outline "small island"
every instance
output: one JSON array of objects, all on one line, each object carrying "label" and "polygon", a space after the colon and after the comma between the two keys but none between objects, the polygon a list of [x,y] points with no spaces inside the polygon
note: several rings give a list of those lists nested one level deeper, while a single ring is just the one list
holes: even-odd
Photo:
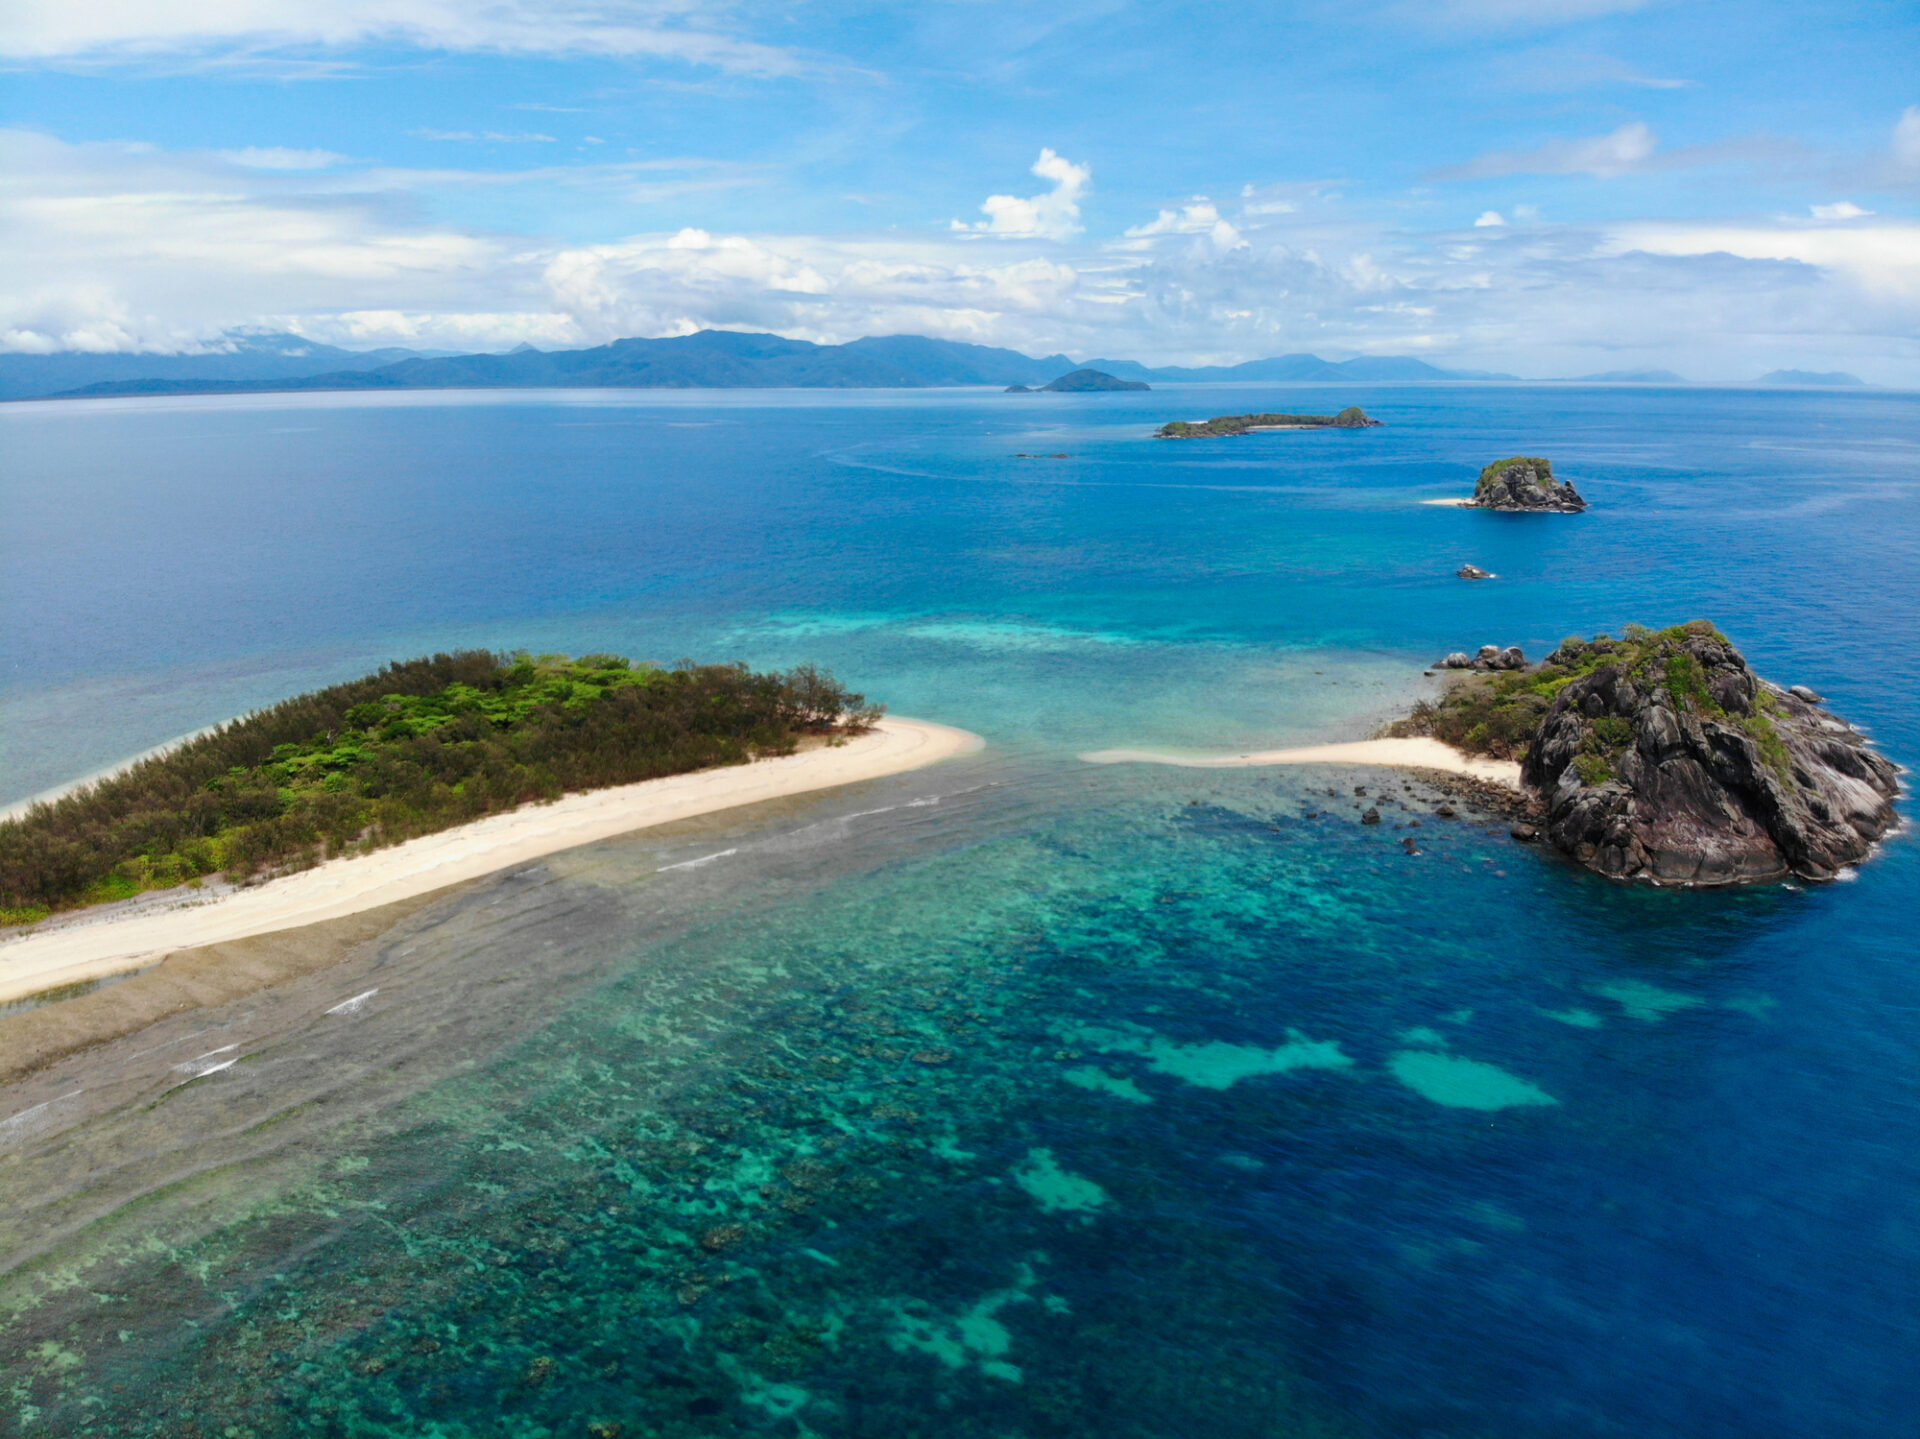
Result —
[{"label": "small island", "polygon": [[129,899],[146,891],[198,884],[215,873],[238,885],[381,848],[563,795],[794,753],[805,741],[832,742],[873,729],[884,712],[813,666],[760,674],[739,666],[642,666],[613,655],[502,656],[478,650],[392,664],[373,675],[280,702],[0,824],[0,924],[30,924],[58,911]]},{"label": "small island", "polygon": [[1150,390],[1151,386],[1145,382],[1123,380],[1103,371],[1089,368],[1081,368],[1058,377],[1049,383],[1031,391],[1023,386],[1010,386],[1006,393],[1085,393],[1108,392],[1142,392]]},{"label": "small island", "polygon": [[1461,503],[1466,507],[1475,507],[1510,513],[1577,513],[1586,510],[1586,502],[1570,483],[1554,479],[1550,460],[1539,457],[1511,457],[1486,466],[1480,474],[1473,498]]},{"label": "small island", "polygon": [[1484,647],[1479,662],[1456,656],[1473,670],[1435,703],[1424,702],[1384,732],[1387,737],[1431,736],[1466,753],[1520,761],[1520,781],[1553,845],[1584,866],[1610,878],[1707,887],[1797,878],[1827,881],[1866,856],[1897,822],[1898,769],[1802,684],[1783,688],[1757,676],[1733,644],[1708,621],[1695,621],[1658,632],[1630,625],[1623,638],[1567,639],[1537,667],[1526,668],[1517,651]]},{"label": "small island", "polygon": [[1382,422],[1371,418],[1358,406],[1349,406],[1334,415],[1264,413],[1216,417],[1200,422],[1175,421],[1164,424],[1156,434],[1157,438],[1182,439],[1199,439],[1233,436],[1265,431],[1316,429],[1356,429],[1382,426]]}]

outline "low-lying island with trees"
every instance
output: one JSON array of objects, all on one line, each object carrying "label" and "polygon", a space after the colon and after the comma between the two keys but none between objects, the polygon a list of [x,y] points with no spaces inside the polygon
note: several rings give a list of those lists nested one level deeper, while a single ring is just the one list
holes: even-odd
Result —
[{"label": "low-lying island with trees", "polygon": [[1166,423],[1156,434],[1156,438],[1193,439],[1227,437],[1267,431],[1313,429],[1355,429],[1380,427],[1383,422],[1370,418],[1359,406],[1350,406],[1333,415],[1266,413],[1214,417],[1204,421],[1174,421]]},{"label": "low-lying island with trees", "polygon": [[282,701],[0,824],[0,922],[30,923],[60,911],[192,883],[218,873],[237,883],[391,845],[561,795],[747,762],[867,732],[883,712],[814,666],[761,674],[740,665],[655,667],[609,655],[529,657],[465,651],[391,664],[374,675]]}]

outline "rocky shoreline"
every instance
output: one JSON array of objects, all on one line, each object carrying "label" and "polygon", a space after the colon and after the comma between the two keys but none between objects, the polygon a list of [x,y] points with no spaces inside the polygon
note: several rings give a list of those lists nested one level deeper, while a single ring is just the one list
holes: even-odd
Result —
[{"label": "rocky shoreline", "polygon": [[1516,648],[1483,647],[1478,658],[1452,654],[1441,666],[1466,672],[1448,695],[1388,729],[1394,735],[1429,734],[1467,750],[1521,760],[1522,795],[1506,797],[1517,839],[1542,837],[1575,861],[1607,877],[1666,885],[1713,886],[1799,879],[1823,882],[1862,860],[1898,823],[1899,769],[1804,685],[1782,686],[1759,677],[1728,639],[1704,620],[1657,632],[1631,626],[1623,639],[1567,640],[1538,666],[1527,667]]}]

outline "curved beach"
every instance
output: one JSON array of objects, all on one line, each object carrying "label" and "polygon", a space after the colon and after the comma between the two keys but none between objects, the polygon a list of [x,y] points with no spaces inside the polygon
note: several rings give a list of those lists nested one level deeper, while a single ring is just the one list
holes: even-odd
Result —
[{"label": "curved beach", "polygon": [[982,748],[979,736],[935,723],[888,717],[870,732],[836,746],[566,796],[552,804],[530,805],[363,856],[347,857],[239,891],[161,909],[89,919],[82,914],[0,944],[0,1003],[144,967],[175,951],[228,942],[342,918],[417,897],[574,847],[719,811],[901,773]]},{"label": "curved beach", "polygon": [[1082,761],[1098,764],[1147,763],[1193,768],[1225,768],[1312,764],[1346,764],[1435,770],[1520,789],[1519,763],[1467,755],[1438,740],[1420,737],[1376,739],[1219,756],[1194,755],[1147,749],[1111,749],[1080,754]]}]

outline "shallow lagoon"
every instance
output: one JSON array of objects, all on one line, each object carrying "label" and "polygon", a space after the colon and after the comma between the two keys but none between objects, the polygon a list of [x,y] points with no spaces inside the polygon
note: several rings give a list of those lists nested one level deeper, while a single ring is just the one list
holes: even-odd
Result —
[{"label": "shallow lagoon", "polygon": [[[1431,790],[1376,771],[1178,771],[1079,764],[1078,751],[1132,743],[1236,749],[1350,735],[1419,691],[1421,661],[1486,639],[1541,652],[1563,633],[1711,615],[1770,676],[1813,683],[1901,759],[1920,752],[1919,404],[1913,396],[1460,387],[1342,390],[1263,388],[1084,399],[968,395],[363,397],[8,407],[10,561],[0,581],[5,799],[386,655],[464,643],[827,663],[900,709],[979,730],[986,754],[895,781],[603,845],[461,892],[277,1011],[244,1003],[126,1047],[124,1094],[77,1126],[54,1119],[4,1148],[8,1426],[45,1433],[586,1434],[595,1422],[634,1434],[1887,1435],[1920,1408],[1920,1036],[1907,931],[1920,889],[1910,838],[1842,885],[1709,896],[1622,891],[1510,843],[1501,826],[1435,819]],[[1597,505],[1575,520],[1517,520],[1421,506],[1512,451],[1548,453]],[[1323,405],[1362,402],[1388,429],[1165,445],[1143,437],[1167,416]],[[243,1062],[193,1080],[191,1062],[233,1037]],[[1356,785],[1393,800],[1378,831],[1357,826]],[[1480,586],[1450,576],[1468,558],[1504,576]]]}]

